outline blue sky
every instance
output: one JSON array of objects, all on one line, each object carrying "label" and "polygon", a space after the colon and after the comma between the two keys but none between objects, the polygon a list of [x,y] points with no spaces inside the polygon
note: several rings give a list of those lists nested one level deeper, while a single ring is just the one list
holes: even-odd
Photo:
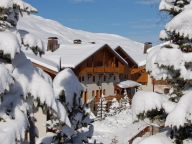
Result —
[{"label": "blue sky", "polygon": [[166,19],[164,16],[163,19],[161,14],[158,10],[158,4],[160,0],[26,0],[31,4],[38,9],[39,12],[38,15],[51,19],[56,20],[68,27],[78,29],[84,30],[92,32],[97,32],[118,34],[132,39],[137,41],[142,42],[150,41],[156,44],[159,43],[159,31],[164,27]]}]

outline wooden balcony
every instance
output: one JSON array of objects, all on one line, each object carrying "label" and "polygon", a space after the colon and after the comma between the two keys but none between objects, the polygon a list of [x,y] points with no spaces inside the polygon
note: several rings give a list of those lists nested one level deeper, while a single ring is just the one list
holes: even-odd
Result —
[{"label": "wooden balcony", "polygon": [[90,67],[84,67],[86,68],[82,68],[80,71],[80,74],[86,74],[101,73],[123,73],[121,74],[125,73],[125,68],[123,67],[116,68],[114,67],[92,67],[94,68]]},{"label": "wooden balcony", "polygon": [[136,81],[140,83],[147,84],[148,80],[148,74],[147,73],[143,73]]}]

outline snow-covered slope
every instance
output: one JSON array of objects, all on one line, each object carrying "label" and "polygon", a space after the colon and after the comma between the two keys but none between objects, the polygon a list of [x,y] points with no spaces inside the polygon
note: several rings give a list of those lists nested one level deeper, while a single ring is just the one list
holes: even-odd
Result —
[{"label": "snow-covered slope", "polygon": [[109,44],[114,50],[117,46],[121,46],[135,61],[138,65],[142,65],[145,61],[146,55],[143,54],[144,45],[142,44],[118,35],[99,33],[94,33],[78,30],[76,30],[66,27],[55,21],[43,18],[39,16],[32,15],[28,16],[29,15],[23,15],[25,16],[21,17],[17,25],[18,29],[25,30],[31,33],[42,40],[43,40],[45,47],[47,46],[47,38],[50,37],[58,37],[61,45],[64,44],[73,44],[73,40],[76,39],[80,39],[85,43],[94,42],[98,44]]}]

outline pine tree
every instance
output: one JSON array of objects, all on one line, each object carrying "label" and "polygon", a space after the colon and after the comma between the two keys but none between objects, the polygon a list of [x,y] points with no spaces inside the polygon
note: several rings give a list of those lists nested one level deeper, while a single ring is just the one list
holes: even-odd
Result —
[{"label": "pine tree", "polygon": [[126,89],[124,89],[124,93],[123,96],[124,96],[121,102],[123,109],[125,109],[129,107],[130,105],[130,100],[127,93]]},{"label": "pine tree", "polygon": [[119,104],[117,100],[115,99],[117,98],[113,98],[112,102],[109,108],[109,112],[108,115],[111,116],[116,115],[118,113],[120,105]]},{"label": "pine tree", "polygon": [[[16,26],[20,16],[25,13],[29,14],[37,11],[31,5],[21,0],[4,0],[0,2],[0,99],[1,97],[0,108],[1,113],[0,116],[0,139],[1,143],[5,144],[16,143],[24,143],[25,137],[25,133],[29,131],[30,137],[30,143],[35,143],[36,130],[34,122],[35,121],[33,115],[36,111],[37,107],[41,107],[45,112],[49,111],[54,119],[59,119],[64,125],[65,121],[63,111],[58,110],[57,106],[58,102],[55,98],[51,83],[50,83],[42,76],[45,75],[33,67],[31,62],[29,61],[21,50],[22,43],[21,42],[21,38]],[[45,77],[49,77],[48,75]]]},{"label": "pine tree", "polygon": [[105,118],[106,116],[106,108],[107,104],[106,106],[107,103],[103,94],[102,95],[100,98],[97,109],[97,118],[101,120]]},{"label": "pine tree", "polygon": [[[83,89],[80,82],[79,82],[77,78],[71,69],[66,69],[61,72],[55,77],[53,81],[53,85],[55,92],[55,93],[59,99],[59,100],[65,108],[67,112],[68,117],[71,124],[71,127],[66,126],[62,126],[59,130],[57,127],[55,132],[57,135],[53,140],[54,143],[61,143],[61,141],[64,143],[77,143],[79,144],[84,143],[88,143],[88,139],[92,137],[93,131],[93,127],[92,122],[94,121],[90,118],[90,114],[91,114],[89,110],[88,105],[83,105],[81,99],[82,91]],[[64,78],[65,80],[62,79]],[[59,91],[58,89],[59,86]]]},{"label": "pine tree", "polygon": [[[192,85],[190,76],[191,72],[191,60],[184,59],[183,57],[191,54],[192,50],[192,40],[190,36],[184,33],[188,32],[186,31],[180,34],[177,29],[178,28],[174,29],[174,23],[179,23],[188,11],[191,0],[171,0],[173,1],[166,0],[162,0],[160,4],[160,10],[166,12],[170,15],[171,21],[166,25],[165,29],[160,32],[160,39],[165,42],[160,50],[153,50],[149,53],[148,58],[149,61],[147,65],[148,70],[153,78],[157,80],[167,80],[168,84],[172,86],[173,92],[168,95],[170,101],[174,102],[175,107],[168,115],[165,120],[165,125],[170,127],[170,137],[175,139],[175,144],[182,144],[184,140],[192,137],[191,132],[192,127],[191,118],[187,115],[191,115],[190,108],[186,109],[183,109],[183,106],[189,107],[188,102],[191,100],[189,96],[191,95],[191,89]],[[184,24],[180,24],[180,28],[183,27]],[[160,114],[156,113],[154,114],[157,116]],[[153,66],[150,68],[151,64]],[[184,22],[187,23],[187,21]]]},{"label": "pine tree", "polygon": [[[167,75],[169,75],[170,76],[166,77],[167,82],[173,87],[173,94],[175,94],[175,97],[172,98],[173,101],[178,102],[179,98],[183,95],[183,91],[186,87],[191,86],[191,82],[183,79],[180,75],[181,72],[173,66],[161,64],[157,62],[159,68],[164,70],[167,71]],[[170,49],[178,47],[182,52],[192,52],[192,49],[191,40],[190,40],[182,35],[180,35],[174,31],[170,31],[165,28],[165,29],[161,31],[160,35],[160,39],[165,42],[168,42],[162,48]],[[160,10],[163,11],[168,12],[168,13],[172,19],[173,18],[182,12],[187,5],[189,5],[190,1],[191,0],[176,0],[170,1],[166,0],[162,0],[160,4]],[[186,67],[190,67],[190,62],[186,62]],[[168,5],[171,7],[166,7],[166,5]]]}]

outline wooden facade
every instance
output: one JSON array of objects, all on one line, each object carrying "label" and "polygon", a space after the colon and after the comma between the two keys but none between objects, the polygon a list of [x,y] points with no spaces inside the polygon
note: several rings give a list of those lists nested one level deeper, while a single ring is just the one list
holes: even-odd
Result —
[{"label": "wooden facade", "polygon": [[[86,75],[88,78],[92,78],[92,83],[96,83],[98,85],[98,89],[92,90],[91,95],[95,97],[95,103],[98,102],[102,94],[106,95],[106,90],[103,86],[103,88],[101,88],[102,83],[107,83],[107,79],[110,78],[114,79],[113,80],[113,88],[117,82],[118,84],[116,76],[120,80],[127,80],[129,76],[128,73],[129,70],[128,65],[121,57],[119,57],[117,53],[112,50],[109,46],[105,45],[104,47],[100,49],[92,55],[90,56],[80,64],[74,69],[75,74],[79,77],[80,82],[86,85],[91,83],[87,82],[87,84],[84,79],[85,79]],[[86,103],[90,96],[90,91],[88,95],[88,91],[90,90],[85,90],[83,94],[83,101]],[[99,79],[102,79],[99,84],[95,79],[96,75],[99,76]],[[114,88],[113,89],[114,93],[115,92]],[[108,78],[107,76],[108,74]]]},{"label": "wooden facade", "polygon": [[[91,55],[90,55],[85,59],[80,62],[73,70],[76,75],[79,79],[83,86],[84,90],[82,99],[84,103],[87,103],[92,97],[94,98],[92,106],[94,107],[96,105],[100,98],[102,94],[106,96],[109,96],[108,100],[110,101],[114,98],[121,99],[123,96],[123,89],[119,90],[119,93],[116,86],[119,82],[128,80],[132,80],[143,84],[147,83],[147,74],[145,71],[145,67],[137,67],[137,65],[132,58],[121,49],[116,49],[116,52],[107,45],[104,45]],[[57,74],[59,72],[56,72],[44,66],[33,63],[33,65],[42,69],[49,74],[53,79]],[[130,98],[131,100],[133,95],[131,90],[136,88],[129,88],[131,89],[127,89],[128,94]]]},{"label": "wooden facade", "polygon": [[131,76],[128,78],[139,83],[146,85],[148,82],[148,72],[147,74],[145,66],[143,66],[139,67],[135,61],[122,49],[124,48],[118,47],[117,46],[116,51],[122,58],[126,60],[129,65],[129,74],[127,75]]},{"label": "wooden facade", "polygon": [[101,73],[99,74],[110,73],[116,73],[121,74],[127,76],[128,70],[128,65],[124,62],[126,61],[121,60],[106,44],[104,47],[95,53],[85,60],[79,65],[74,69],[74,70],[78,77],[79,76],[87,74],[96,74]]}]

